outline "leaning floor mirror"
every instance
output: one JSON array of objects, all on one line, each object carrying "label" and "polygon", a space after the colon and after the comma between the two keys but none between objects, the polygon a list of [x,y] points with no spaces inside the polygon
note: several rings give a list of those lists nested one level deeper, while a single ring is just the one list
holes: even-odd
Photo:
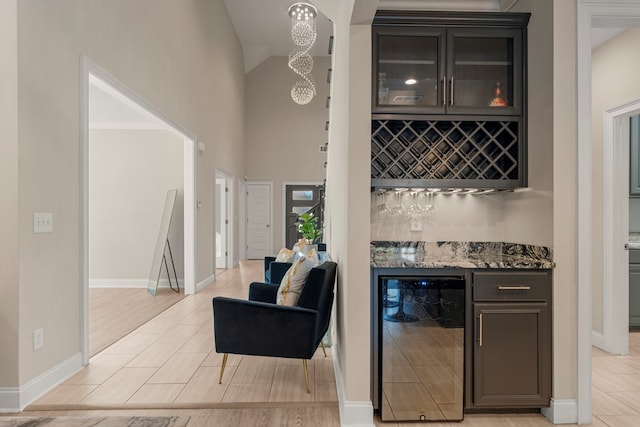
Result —
[{"label": "leaning floor mirror", "polygon": [[170,228],[177,193],[177,189],[172,189],[167,192],[162,217],[160,224],[157,242],[156,243],[147,289],[152,295],[156,295],[159,280],[163,261],[166,263],[164,256],[168,241],[168,235]]}]

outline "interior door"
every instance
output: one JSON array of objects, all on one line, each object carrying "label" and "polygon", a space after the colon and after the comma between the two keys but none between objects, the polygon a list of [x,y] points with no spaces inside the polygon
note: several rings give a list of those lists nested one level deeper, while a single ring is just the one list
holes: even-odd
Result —
[{"label": "interior door", "polygon": [[247,183],[247,201],[246,246],[247,250],[246,255],[247,259],[261,259],[271,254],[272,250],[271,213],[272,187],[270,183]]},{"label": "interior door", "polygon": [[228,191],[225,178],[216,178],[215,198],[217,207],[216,211],[215,232],[216,237],[215,241],[216,263],[216,268],[227,268],[227,263],[228,250],[227,245],[227,230],[228,226],[227,209],[227,201]]},{"label": "interior door", "polygon": [[286,204],[285,208],[286,216],[285,230],[286,247],[291,249],[301,236],[298,232],[296,223],[300,214],[311,211],[318,217],[318,225],[321,226],[323,220],[322,215],[322,186],[314,184],[308,184],[304,185],[286,185],[285,190],[285,196]]}]

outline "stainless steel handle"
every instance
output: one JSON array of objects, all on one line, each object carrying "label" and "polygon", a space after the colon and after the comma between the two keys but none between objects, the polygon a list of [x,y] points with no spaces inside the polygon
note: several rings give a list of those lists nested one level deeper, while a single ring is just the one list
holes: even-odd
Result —
[{"label": "stainless steel handle", "polygon": [[447,95],[446,97],[447,89],[447,79],[445,75],[443,75],[442,80],[442,102],[443,106],[446,106],[447,102]]},{"label": "stainless steel handle", "polygon": [[497,289],[500,290],[530,290],[531,288],[531,286],[498,286]]},{"label": "stainless steel handle", "polygon": [[455,77],[451,76],[450,81],[450,105],[453,106],[454,104],[454,78]]},{"label": "stainless steel handle", "polygon": [[479,346],[482,347],[483,345],[483,315],[481,312],[479,315]]}]

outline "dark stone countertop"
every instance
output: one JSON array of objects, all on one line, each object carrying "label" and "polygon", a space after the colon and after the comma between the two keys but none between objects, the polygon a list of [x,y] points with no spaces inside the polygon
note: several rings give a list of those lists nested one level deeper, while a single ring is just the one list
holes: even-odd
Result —
[{"label": "dark stone countertop", "polygon": [[552,249],[546,247],[502,242],[471,242],[449,241],[434,242],[416,241],[373,241],[370,246],[371,254],[371,267],[376,268],[488,268],[515,269],[549,269],[554,267]]}]

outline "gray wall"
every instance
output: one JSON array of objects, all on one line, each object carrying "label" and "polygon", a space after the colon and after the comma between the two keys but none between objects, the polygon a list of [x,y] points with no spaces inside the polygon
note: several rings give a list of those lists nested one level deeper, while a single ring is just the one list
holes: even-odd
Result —
[{"label": "gray wall", "polygon": [[0,386],[16,386],[19,381],[18,359],[19,351],[19,267],[18,263],[19,231],[18,155],[19,151],[18,138],[18,112],[17,27],[17,0],[7,0],[0,2],[0,73],[0,145],[0,190],[3,195],[3,201],[0,205],[0,231],[3,241],[0,247],[0,290],[2,294],[0,301]]},{"label": "gray wall", "polygon": [[525,0],[517,2],[511,12],[530,12],[531,16],[528,29],[528,191],[509,194],[505,195],[504,230],[505,240],[518,243],[527,243],[553,247],[554,229],[553,223],[554,193],[553,149],[554,145],[553,125],[554,119],[553,115],[554,89],[553,80],[554,62],[551,53],[554,49],[554,32],[550,31],[554,17],[552,0]]},{"label": "gray wall", "polygon": [[[245,156],[246,176],[249,181],[271,181],[273,185],[273,218],[272,222],[273,242],[272,253],[276,254],[283,245],[283,182],[323,182],[326,171],[324,167],[327,155],[319,151],[319,146],[328,142],[328,133],[325,129],[325,123],[329,118],[329,111],[326,107],[326,100],[329,95],[329,86],[326,82],[327,71],[330,66],[330,57],[314,57],[313,75],[316,82],[317,94],[309,104],[299,105],[291,100],[290,91],[298,76],[287,67],[288,57],[271,57],[246,74],[246,152]],[[315,43],[325,43],[325,40],[319,40]]]},{"label": "gray wall", "polygon": [[[156,0],[151,8],[148,3],[125,0],[57,1],[24,0],[12,1],[2,3],[2,22],[14,29],[17,21],[17,61],[11,57],[16,48],[10,46],[2,61],[17,69],[19,133],[13,134],[13,141],[17,141],[19,182],[4,194],[11,198],[19,190],[12,206],[18,206],[18,220],[2,218],[2,230],[10,230],[10,247],[15,226],[20,237],[13,254],[7,259],[14,259],[3,293],[9,299],[18,292],[18,309],[1,306],[0,318],[7,319],[11,331],[18,330],[18,340],[1,350],[3,361],[0,377],[0,387],[19,387],[51,369],[77,359],[81,342],[81,223],[80,60],[82,53],[122,82],[167,117],[190,131],[207,146],[206,152],[196,154],[196,198],[202,201],[202,207],[196,211],[196,283],[213,275],[213,186],[215,165],[224,165],[225,171],[237,177],[244,176],[244,74],[241,48],[221,0]],[[53,212],[54,233],[32,234],[32,212]],[[37,352],[32,351],[32,331],[45,327],[45,346]],[[15,145],[3,146],[2,159],[15,157]],[[15,353],[4,349],[17,347]],[[17,267],[19,276],[12,273]]]}]

